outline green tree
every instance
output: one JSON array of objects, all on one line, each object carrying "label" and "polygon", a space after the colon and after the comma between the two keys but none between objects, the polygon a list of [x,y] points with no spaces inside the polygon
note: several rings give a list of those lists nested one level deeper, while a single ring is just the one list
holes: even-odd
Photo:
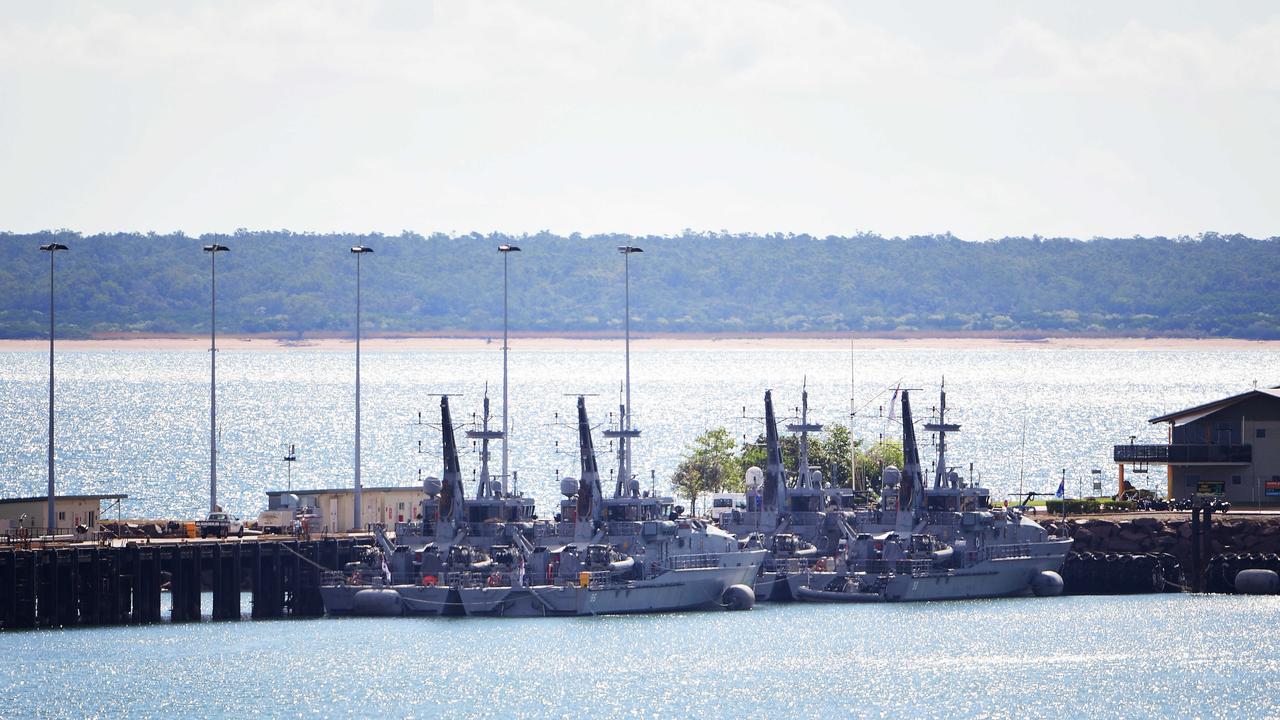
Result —
[{"label": "green tree", "polygon": [[742,466],[735,452],[735,442],[727,430],[722,427],[702,433],[686,448],[686,452],[671,479],[678,491],[690,500],[691,512],[695,511],[698,497],[706,493],[743,491],[743,473]]},{"label": "green tree", "polygon": [[[820,470],[823,474],[825,482],[830,482],[835,486],[849,486],[851,481],[850,470],[851,466],[849,440],[850,430],[843,424],[828,425],[822,434],[810,437],[810,465]],[[754,443],[744,443],[741,448],[739,462],[743,468],[754,466],[763,469],[768,461],[764,435],[759,435]],[[799,438],[794,435],[783,435],[778,438],[788,478],[793,478],[799,466]],[[859,440],[855,443],[860,446],[863,442]]]},{"label": "green tree", "polygon": [[[0,337],[40,337],[47,321],[49,260],[37,248],[53,241],[72,247],[57,263],[59,336],[70,337],[101,333],[208,332],[210,266],[198,249],[205,243],[225,244],[234,251],[218,259],[219,323],[224,333],[264,332],[282,336],[350,334],[354,287],[349,247],[360,243],[377,249],[366,261],[363,308],[369,334],[493,332],[502,328],[502,315],[489,292],[458,292],[458,288],[491,288],[502,282],[501,265],[491,261],[492,248],[506,242],[524,247],[521,281],[512,287],[510,327],[516,331],[619,333],[616,300],[596,289],[619,280],[622,270],[610,252],[618,245],[639,244],[652,254],[630,270],[646,291],[638,301],[632,330],[666,332],[756,332],[977,333],[1036,338],[1049,334],[1280,337],[1280,316],[1273,300],[1280,291],[1280,238],[1255,239],[1206,233],[1198,238],[1008,238],[970,243],[949,235],[885,238],[870,234],[825,237],[686,232],[678,236],[520,234],[398,235],[243,230],[202,236],[114,233],[83,236],[62,230],[20,234],[0,231]],[[743,286],[752,288],[749,311],[738,300]],[[843,272],[856,257],[857,277]],[[784,281],[799,274],[809,279],[804,284]],[[735,263],[718,261],[731,253]]]},{"label": "green tree", "polygon": [[[824,479],[837,487],[850,487],[852,483],[851,471],[853,464],[851,457],[850,436],[849,428],[842,424],[829,425],[818,445],[820,462],[811,461],[813,465],[818,465],[824,474]],[[860,446],[862,441],[858,440],[854,443]]]},{"label": "green tree", "polygon": [[904,458],[901,442],[896,440],[882,440],[864,451],[858,447],[857,463],[859,476],[866,479],[869,488],[879,490],[882,471],[884,467],[892,465],[902,469]]}]

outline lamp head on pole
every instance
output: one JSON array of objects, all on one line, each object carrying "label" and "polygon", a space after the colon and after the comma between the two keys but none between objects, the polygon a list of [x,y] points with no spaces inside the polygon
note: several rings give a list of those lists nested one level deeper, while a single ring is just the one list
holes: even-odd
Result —
[{"label": "lamp head on pole", "polygon": [[644,252],[642,248],[628,245],[629,246],[618,246],[617,251],[623,254],[642,253]]},{"label": "lamp head on pole", "polygon": [[504,244],[498,247],[498,251],[501,253],[520,252],[521,248],[517,246]]},{"label": "lamp head on pole", "polygon": [[40,246],[39,250],[49,252],[64,251],[70,249],[66,245],[58,243],[51,243]]},{"label": "lamp head on pole", "polygon": [[374,252],[373,248],[366,246],[354,246],[350,248],[350,252],[354,254],[372,253]]},{"label": "lamp head on pole", "polygon": [[208,245],[204,245],[202,249],[205,252],[213,253],[229,251],[229,247],[218,244],[212,244]]}]

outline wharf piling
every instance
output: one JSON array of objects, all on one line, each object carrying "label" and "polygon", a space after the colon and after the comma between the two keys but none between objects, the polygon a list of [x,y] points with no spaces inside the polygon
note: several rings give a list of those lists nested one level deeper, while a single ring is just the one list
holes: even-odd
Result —
[{"label": "wharf piling", "polygon": [[171,601],[168,621],[192,622],[204,619],[201,604],[202,592],[212,591],[212,608],[208,618],[217,621],[242,619],[241,591],[249,590],[252,599],[251,618],[316,617],[324,613],[319,591],[322,571],[339,570],[361,552],[366,538],[328,538],[314,541],[229,541],[111,546],[88,545],[36,548],[0,547],[0,629],[155,623],[163,621],[162,591],[167,583]]}]

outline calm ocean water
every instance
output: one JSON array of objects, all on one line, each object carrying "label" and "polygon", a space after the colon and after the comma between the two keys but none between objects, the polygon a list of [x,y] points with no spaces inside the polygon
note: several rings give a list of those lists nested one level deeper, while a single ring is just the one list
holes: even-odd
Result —
[{"label": "calm ocean water", "polygon": [[749,612],[568,619],[323,619],[0,633],[2,717],[457,717],[644,717],[777,718],[824,717],[1017,718],[1274,717],[1280,714],[1280,635],[1266,630],[1280,622],[1280,597],[1158,595],[1131,597],[1075,597],[870,606],[761,605]]},{"label": "calm ocean water", "polygon": [[[760,606],[750,612],[552,620],[323,619],[0,633],[0,717],[372,716],[435,717],[962,717],[1264,717],[1280,715],[1280,637],[1267,630],[1280,622],[1280,598],[1160,596],[977,601],[900,606]],[[959,433],[952,457],[973,463],[996,493],[1016,491],[1024,451],[1027,488],[1052,489],[1063,467],[1078,485],[1093,467],[1107,469],[1111,443],[1162,437],[1146,418],[1280,377],[1280,356],[1266,351],[1111,351],[1014,346],[999,349],[858,351],[853,355],[860,436],[897,433],[877,412],[893,385],[924,388],[917,406],[929,407],[944,374]],[[70,352],[60,354],[59,450],[61,486],[68,491],[127,491],[126,515],[196,515],[205,503],[207,460],[206,354],[193,352]],[[295,487],[344,485],[350,482],[353,362],[348,353],[295,350],[220,354],[223,501],[234,511],[252,516],[265,504],[264,489],[284,486],[283,444],[298,443]],[[807,376],[814,414],[822,422],[844,422],[849,414],[850,354],[838,351],[648,350],[633,355],[635,406],[644,433],[635,467],[668,476],[684,445],[705,428],[722,425],[754,437],[761,408],[762,391],[774,387],[780,408],[794,406]],[[365,366],[365,483],[413,484],[419,471],[438,473],[437,430],[414,426],[419,409],[436,422],[436,392],[458,393],[457,416],[478,409],[485,381],[500,383],[500,356],[495,352],[369,352]],[[590,393],[594,419],[603,422],[615,399],[623,362],[617,353],[589,349],[577,352],[525,352],[512,355],[513,468],[544,508],[555,498],[555,470],[574,471],[573,435],[556,419],[573,413],[573,393]],[[0,353],[0,494],[40,494],[44,481],[45,358],[39,353]],[[1141,483],[1164,484],[1154,472]]]},{"label": "calm ocean water", "polygon": [[[952,438],[950,460],[968,464],[997,495],[1017,492],[1021,473],[1027,490],[1053,491],[1065,467],[1070,493],[1089,489],[1091,468],[1100,468],[1114,485],[1110,446],[1136,434],[1139,440],[1163,440],[1164,429],[1145,422],[1156,415],[1280,379],[1280,353],[1264,350],[1088,350],[1012,344],[1006,348],[858,350],[852,354],[857,435],[872,440],[900,433],[881,413],[895,386],[921,388],[913,402],[919,413],[936,404],[937,387],[945,376],[951,416],[964,429]],[[207,506],[208,424],[207,352],[84,352],[59,353],[57,453],[61,492],[127,492],[124,516],[194,517]],[[351,352],[294,350],[219,353],[220,499],[231,512],[254,517],[266,504],[265,490],[286,486],[285,445],[298,444],[293,487],[345,487],[351,484],[354,360]],[[799,405],[801,384],[807,380],[812,414],[821,422],[849,422],[851,353],[837,350],[672,349],[635,350],[632,360],[634,417],[644,436],[636,445],[634,469],[664,487],[686,444],[704,429],[721,426],[754,439],[761,429],[763,390],[773,388],[780,415]],[[488,381],[496,415],[500,410],[501,357],[496,345],[485,351],[366,352],[362,366],[364,485],[415,485],[419,476],[440,474],[439,433],[435,427],[415,425],[420,410],[425,422],[439,424],[438,393],[459,394],[452,402],[455,421],[477,414]],[[576,351],[520,351],[518,341],[511,357],[512,468],[518,471],[521,489],[549,508],[557,496],[556,471],[576,475],[576,442],[571,425],[575,393],[588,393],[593,422],[604,423],[616,408],[623,365],[621,353],[586,344]],[[1,352],[0,357],[0,496],[44,494],[48,356],[40,352]],[[1163,472],[1155,470],[1136,484],[1164,488]],[[478,464],[475,454],[462,458],[467,480]]]}]

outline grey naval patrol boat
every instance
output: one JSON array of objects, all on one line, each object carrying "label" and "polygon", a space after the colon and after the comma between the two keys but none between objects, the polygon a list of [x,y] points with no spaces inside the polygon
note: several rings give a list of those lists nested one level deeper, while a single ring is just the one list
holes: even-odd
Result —
[{"label": "grey naval patrol boat", "polygon": [[532,499],[503,491],[500,483],[490,480],[487,470],[487,444],[494,434],[485,429],[476,433],[484,444],[481,479],[474,500],[465,499],[457,443],[447,395],[441,398],[441,432],[444,460],[442,480],[427,478],[418,523],[398,523],[394,545],[379,529],[375,529],[375,545],[362,560],[327,578],[320,589],[328,614],[394,615],[407,614],[440,615],[464,615],[456,586],[475,576],[487,575],[518,546],[525,545],[539,533]]},{"label": "grey naval patrol boat", "polygon": [[794,486],[788,486],[771,390],[765,390],[765,423],[766,467],[762,477],[756,468],[749,469],[747,475],[746,510],[735,509],[720,513],[716,519],[720,528],[738,537],[745,545],[763,547],[769,551],[753,586],[759,601],[781,601],[793,599],[787,578],[838,552],[842,541],[848,534],[842,514],[823,485],[821,473],[809,464],[809,433],[822,431],[822,425],[808,422],[808,390],[802,392],[800,423],[787,425],[785,429],[799,434],[799,458]]},{"label": "grey naval patrol boat", "polygon": [[792,593],[799,600],[821,602],[862,602],[939,600],[1023,595],[1057,595],[1063,587],[1059,571],[1072,542],[1069,538],[1049,537],[1045,529],[1016,510],[991,507],[989,490],[967,482],[946,465],[946,433],[957,431],[960,426],[945,423],[946,398],[943,390],[937,422],[923,426],[938,435],[938,463],[933,488],[925,489],[908,392],[902,391],[904,469],[886,468],[879,507],[854,512],[841,554],[834,559],[833,567],[822,572],[813,568],[789,578]]},{"label": "grey naval patrol boat", "polygon": [[696,519],[675,517],[672,499],[642,495],[636,482],[617,482],[613,498],[604,498],[584,398],[577,398],[580,479],[564,478],[561,489],[565,496],[556,534],[541,539],[545,544],[533,548],[524,542],[507,558],[510,564],[484,578],[474,577],[457,588],[467,615],[519,616],[593,615],[723,608],[748,609],[755,603],[751,584],[766,553],[763,549],[741,549],[736,538]]}]

